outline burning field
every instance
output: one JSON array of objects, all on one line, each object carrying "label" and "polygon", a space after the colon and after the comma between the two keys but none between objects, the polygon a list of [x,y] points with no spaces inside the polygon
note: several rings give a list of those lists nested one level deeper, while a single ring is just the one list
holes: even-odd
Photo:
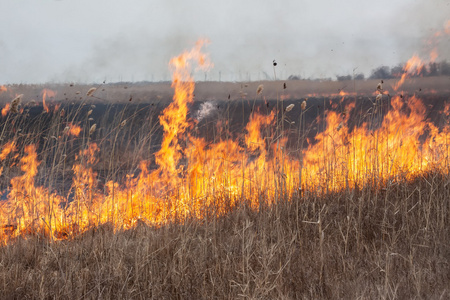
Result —
[{"label": "burning field", "polygon": [[[343,91],[333,94],[313,94],[303,98],[288,97],[290,86],[282,83],[270,90],[262,84],[251,90],[242,83],[239,96],[205,101],[195,99],[195,85],[190,72],[212,66],[200,40],[194,47],[171,60],[173,98],[136,104],[131,96],[122,103],[107,103],[106,87],[96,86],[67,101],[56,101],[61,94],[44,88],[36,102],[15,93],[3,108],[0,123],[0,234],[1,250],[0,295],[9,298],[101,298],[338,298],[445,298],[450,296],[449,175],[450,106],[447,91],[402,90],[409,75],[419,72],[424,66],[415,56],[405,66],[400,80],[389,86],[378,80],[370,93]],[[8,93],[8,87],[1,86],[1,93]]]}]

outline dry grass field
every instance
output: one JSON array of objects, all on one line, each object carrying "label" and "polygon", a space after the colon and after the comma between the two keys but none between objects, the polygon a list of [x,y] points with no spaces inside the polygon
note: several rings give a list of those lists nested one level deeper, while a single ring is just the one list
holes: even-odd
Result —
[{"label": "dry grass field", "polygon": [[[283,93],[283,83],[287,84],[284,93],[284,100],[296,100],[304,98],[318,97],[322,95],[337,95],[342,91],[348,93],[358,93],[358,95],[372,95],[379,80],[373,79],[368,80],[344,81],[298,80],[274,81],[242,82],[196,82],[195,100],[207,101],[214,100],[227,100],[229,95],[231,100],[240,100],[244,95],[252,100],[259,84],[265,85],[264,97],[270,100],[277,99],[277,93]],[[133,103],[166,102],[172,101],[173,91],[170,82],[162,83],[111,83],[91,85],[75,84],[56,84],[34,85],[28,84],[8,86],[8,91],[0,93],[0,105],[4,105],[11,101],[11,97],[17,94],[23,94],[26,101],[42,101],[42,89],[48,89],[54,91],[55,95],[47,98],[51,101],[85,101],[86,92],[92,87],[98,87],[93,101],[105,103],[120,103],[129,102],[130,96]],[[424,92],[450,93],[450,77],[446,76],[439,77],[421,77],[407,79],[401,90],[412,93],[420,90]],[[385,80],[385,89],[392,91],[392,87],[399,80],[395,79]]]},{"label": "dry grass field", "polygon": [[449,202],[450,192],[448,176],[430,173],[412,182],[398,182],[381,191],[367,187],[358,190],[346,191],[321,197],[314,196],[298,197],[262,208],[257,212],[244,203],[232,208],[225,216],[201,220],[187,219],[182,224],[172,223],[156,228],[140,223],[133,229],[114,231],[112,225],[107,223],[72,239],[52,242],[37,235],[16,240],[0,249],[0,298],[5,299],[233,299],[241,298],[260,299],[445,299],[449,298],[450,266]]},{"label": "dry grass field", "polygon": [[450,114],[448,77],[409,78],[397,92],[392,89],[396,81],[385,81],[382,86],[378,80],[325,82],[301,80],[240,83],[201,82],[195,86],[189,77],[174,77],[174,83],[78,85],[7,85],[0,94],[2,112],[0,122],[0,299],[419,299],[448,299],[450,295]]}]

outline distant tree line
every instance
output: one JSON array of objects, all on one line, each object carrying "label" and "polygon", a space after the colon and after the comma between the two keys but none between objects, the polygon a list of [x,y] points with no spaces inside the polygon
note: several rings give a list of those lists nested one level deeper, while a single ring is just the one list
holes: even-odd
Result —
[{"label": "distant tree line", "polygon": [[[422,70],[419,74],[412,74],[411,77],[418,77],[441,76],[450,76],[450,63],[446,61],[439,62],[431,62],[425,65]],[[403,65],[400,64],[391,68],[387,66],[381,66],[373,70],[372,71],[368,79],[388,79],[401,77],[404,72]]]},{"label": "distant tree line", "polygon": [[[336,77],[338,81],[342,81],[351,80],[353,79],[353,76],[351,75],[341,75],[343,76],[337,75]],[[355,74],[354,77],[355,80],[361,80],[365,79],[365,77],[363,73],[357,73],[359,74]]]},{"label": "distant tree line", "polygon": [[[450,76],[450,63],[446,61],[439,62],[431,62],[423,66],[422,71],[418,74],[411,74],[411,77],[420,77],[443,76]],[[385,66],[381,66],[376,68],[372,70],[368,79],[386,79],[399,78],[404,72],[403,68],[405,64],[399,64],[393,67]],[[358,73],[353,75],[336,75],[337,81],[362,80],[366,79],[364,73]],[[297,75],[290,75],[287,80],[302,80],[301,76]],[[330,78],[309,78],[309,80],[333,80]]]}]

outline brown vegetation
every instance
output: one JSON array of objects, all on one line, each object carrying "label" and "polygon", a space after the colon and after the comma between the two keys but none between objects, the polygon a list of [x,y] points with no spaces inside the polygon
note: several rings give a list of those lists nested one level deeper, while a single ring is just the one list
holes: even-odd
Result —
[{"label": "brown vegetation", "polygon": [[[359,95],[372,95],[379,79],[353,81],[305,80],[267,81],[249,82],[245,83],[235,82],[196,82],[195,99],[203,101],[212,100],[238,100],[242,98],[243,93],[247,93],[248,99],[253,99],[255,92],[260,84],[264,84],[264,98],[269,99],[277,99],[277,91],[282,90],[284,82],[286,86],[284,92],[284,100],[290,99],[294,100],[306,97],[338,94],[342,91],[349,93],[355,92]],[[170,82],[162,82],[160,83],[115,83],[94,85],[97,89],[90,99],[94,102],[111,103],[125,103],[130,102],[130,98],[133,103],[166,102],[171,101],[173,93]],[[46,101],[78,102],[86,101],[86,95],[93,85],[71,84],[57,84],[37,85],[15,84],[17,85],[6,86],[7,92],[0,92],[0,105],[5,105],[17,94],[24,94],[23,100],[27,102],[34,100],[40,102],[42,97],[41,93],[44,88],[48,88],[56,92],[56,96],[50,98]],[[426,92],[439,91],[439,93],[449,92],[449,77],[444,75],[439,77],[423,77],[407,79],[401,90],[409,93],[413,93],[420,90]],[[384,86],[387,91],[391,91],[398,79],[386,79]]]},{"label": "brown vegetation", "polygon": [[281,202],[256,212],[243,203],[221,218],[212,217],[203,221],[187,220],[182,224],[169,224],[160,228],[149,227],[143,223],[131,230],[115,232],[107,223],[71,240],[52,242],[38,236],[19,238],[15,242],[0,249],[0,298],[5,299],[51,299],[234,299],[239,298],[290,299],[444,299],[450,296],[450,267],[449,200],[450,196],[449,177],[438,174],[429,174],[410,183],[396,183],[383,190],[377,190],[366,187],[360,190],[344,192],[324,197],[306,196]]},{"label": "brown vegetation", "polygon": [[[449,142],[449,107],[440,94],[436,98],[438,103],[422,103],[414,96],[371,95],[378,82],[360,81],[356,91],[370,96],[357,98],[338,94],[346,86],[344,92],[351,93],[350,82],[289,81],[283,95],[276,96],[282,82],[263,82],[264,89],[258,89],[259,83],[200,83],[194,92],[202,99],[239,99],[243,101],[216,101],[217,116],[193,122],[185,104],[172,115],[184,117],[169,130],[163,129],[169,100],[159,106],[153,102],[172,99],[170,87],[163,84],[151,92],[148,86],[105,86],[63,87],[57,93],[79,103],[56,106],[53,99],[47,99],[50,110],[29,104],[28,90],[23,91],[23,103],[1,117],[0,209],[2,218],[0,258],[0,298],[71,299],[233,299],[237,298],[286,299],[402,299],[421,298],[442,299],[450,297],[450,211]],[[181,155],[175,159],[174,172],[157,172],[163,163],[160,148],[169,134],[178,131],[169,144]],[[442,93],[445,80],[417,79],[422,83],[403,87],[412,94],[437,88]],[[233,158],[229,150],[221,152],[214,147],[225,141],[235,149],[238,156]],[[218,162],[226,162],[223,175],[205,170]],[[338,95],[339,102],[325,96],[306,102],[307,94]],[[160,173],[176,183],[171,186],[155,179]],[[154,200],[156,209],[148,213],[145,205]],[[195,157],[202,163],[202,171],[195,172]],[[386,81],[380,91],[388,91],[393,84]],[[204,183],[196,194],[192,191],[198,182]],[[237,184],[229,184],[237,178],[243,179]],[[249,126],[259,118],[259,126]],[[13,87],[8,87],[8,93],[16,93]],[[179,131],[190,128],[189,135]],[[200,102],[189,101],[193,108]],[[139,178],[142,184],[132,185]],[[116,102],[126,102],[117,108]]]}]

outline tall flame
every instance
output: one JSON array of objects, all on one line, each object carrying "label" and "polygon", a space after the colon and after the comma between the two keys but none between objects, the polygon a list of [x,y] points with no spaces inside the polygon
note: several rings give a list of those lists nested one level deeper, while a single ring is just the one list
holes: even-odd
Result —
[{"label": "tall flame", "polygon": [[43,89],[41,93],[42,95],[43,106],[44,110],[48,113],[49,112],[49,108],[47,104],[46,103],[47,98],[54,98],[56,96],[56,92],[52,90],[48,89]]},{"label": "tall flame", "polygon": [[408,76],[415,75],[413,74],[419,75],[424,67],[425,63],[416,55],[415,55],[409,59],[403,68],[404,73],[401,76],[400,80],[393,87],[394,91],[397,91],[403,84]]},{"label": "tall flame", "polygon": [[3,117],[6,116],[10,109],[10,105],[8,102],[3,109],[2,107],[1,114]]},{"label": "tall flame", "polygon": [[172,87],[174,90],[173,102],[165,109],[160,117],[160,122],[164,129],[164,134],[161,149],[155,156],[156,162],[160,167],[157,175],[165,182],[175,180],[178,172],[178,164],[183,154],[180,150],[179,139],[188,127],[189,123],[186,119],[188,110],[187,105],[193,101],[194,89],[195,85],[193,79],[190,74],[191,67],[191,63],[195,61],[201,69],[207,69],[212,66],[207,56],[200,51],[202,47],[207,41],[199,40],[191,51],[186,52],[170,60],[170,65],[173,70],[172,83]]}]

